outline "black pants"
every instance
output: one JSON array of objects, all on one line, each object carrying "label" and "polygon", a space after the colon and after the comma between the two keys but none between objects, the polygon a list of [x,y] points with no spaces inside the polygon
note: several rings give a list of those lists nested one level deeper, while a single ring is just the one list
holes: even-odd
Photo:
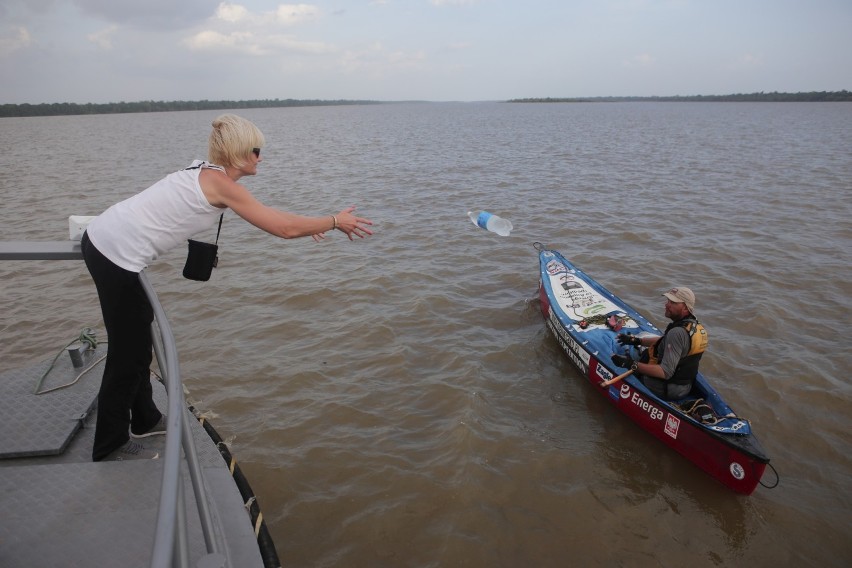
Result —
[{"label": "black pants", "polygon": [[154,403],[150,375],[152,356],[151,326],[153,319],[153,311],[139,279],[138,273],[122,269],[101,254],[84,233],[81,246],[86,265],[96,285],[107,335],[107,355],[103,377],[98,396],[98,410],[92,457],[94,461],[99,461],[129,441],[129,428],[138,433],[148,432],[162,416]]}]

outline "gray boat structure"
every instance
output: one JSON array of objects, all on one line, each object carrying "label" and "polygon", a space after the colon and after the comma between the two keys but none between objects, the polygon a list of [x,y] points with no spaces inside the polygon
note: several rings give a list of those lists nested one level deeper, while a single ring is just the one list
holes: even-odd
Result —
[{"label": "gray boat structure", "polygon": [[[154,290],[144,271],[139,275],[156,314],[152,328],[158,372],[151,373],[157,403],[167,416],[167,435],[144,438],[145,445],[160,452],[159,460],[91,462],[97,397],[108,340],[85,328],[77,338],[57,338],[60,345],[67,340],[67,348],[23,369],[4,369],[0,375],[0,525],[0,566],[9,568],[43,566],[200,567],[274,567],[281,566],[255,496],[228,449],[211,425],[185,402],[174,335]],[[0,242],[0,261],[50,260],[82,260],[79,241]]]}]

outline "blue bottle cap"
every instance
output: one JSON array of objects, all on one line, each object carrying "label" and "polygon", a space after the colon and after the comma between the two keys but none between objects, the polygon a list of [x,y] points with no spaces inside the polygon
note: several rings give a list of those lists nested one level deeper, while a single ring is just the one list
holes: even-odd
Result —
[{"label": "blue bottle cap", "polygon": [[483,211],[478,214],[477,220],[477,225],[483,229],[487,229],[487,223],[489,219],[493,216],[490,212]]}]

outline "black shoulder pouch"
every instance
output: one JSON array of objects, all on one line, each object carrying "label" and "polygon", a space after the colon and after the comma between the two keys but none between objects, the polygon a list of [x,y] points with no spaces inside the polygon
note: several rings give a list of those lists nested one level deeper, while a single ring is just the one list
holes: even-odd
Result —
[{"label": "black shoulder pouch", "polygon": [[188,279],[198,281],[208,281],[212,273],[212,269],[218,265],[218,240],[222,222],[223,214],[220,218],[215,244],[207,243],[190,239],[188,241],[188,255],[183,271],[183,276]]}]

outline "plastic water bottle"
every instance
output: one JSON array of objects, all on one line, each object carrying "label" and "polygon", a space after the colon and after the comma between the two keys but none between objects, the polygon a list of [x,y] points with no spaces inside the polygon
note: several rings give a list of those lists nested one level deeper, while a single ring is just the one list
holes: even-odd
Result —
[{"label": "plastic water bottle", "polygon": [[508,236],[513,228],[513,226],[511,222],[498,216],[485,211],[477,213],[469,211],[468,216],[473,223],[481,228],[497,234],[501,236]]}]

